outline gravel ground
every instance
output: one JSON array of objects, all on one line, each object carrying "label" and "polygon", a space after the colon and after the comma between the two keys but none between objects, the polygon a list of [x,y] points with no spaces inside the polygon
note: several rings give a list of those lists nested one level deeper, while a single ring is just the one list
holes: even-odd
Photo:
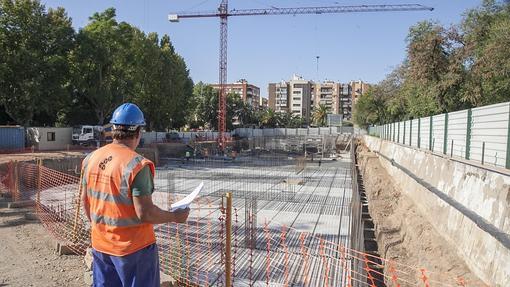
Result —
[{"label": "gravel ground", "polygon": [[39,222],[31,209],[11,209],[0,207],[0,286],[85,286],[84,279],[85,266],[83,262],[83,257],[75,255],[65,255],[59,256],[56,252],[54,241]]}]

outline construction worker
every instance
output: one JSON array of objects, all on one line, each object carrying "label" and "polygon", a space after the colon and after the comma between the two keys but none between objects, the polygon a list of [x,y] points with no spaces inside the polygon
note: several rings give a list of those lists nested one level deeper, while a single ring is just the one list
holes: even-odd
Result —
[{"label": "construction worker", "polygon": [[91,223],[91,236],[93,259],[93,286],[121,287],[126,286],[134,287],[139,286],[160,286],[158,251],[153,225],[170,222],[183,223],[187,220],[189,213],[189,208],[175,212],[164,211],[152,203],[152,193],[154,189],[154,163],[135,152],[141,138],[141,129],[145,124],[143,113],[135,104],[125,103],[120,106],[114,111],[111,121],[113,128],[112,132],[113,142],[95,151],[87,156],[82,162],[82,201],[86,215]]}]

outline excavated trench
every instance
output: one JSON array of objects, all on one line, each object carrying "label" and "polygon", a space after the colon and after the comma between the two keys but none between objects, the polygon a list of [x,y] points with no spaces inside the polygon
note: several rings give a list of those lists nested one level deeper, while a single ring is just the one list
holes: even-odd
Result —
[{"label": "excavated trench", "polygon": [[369,150],[361,141],[356,146],[356,154],[362,209],[362,217],[365,222],[365,248],[368,253],[372,253],[395,262],[394,266],[385,263],[384,270],[387,285],[392,286],[391,277],[397,275],[400,286],[420,286],[424,285],[422,267],[429,278],[441,283],[466,281],[470,283],[466,286],[485,286],[482,281],[471,272],[462,259],[456,254],[455,250],[434,228],[417,209],[411,199],[404,195],[382,165],[377,155]]}]

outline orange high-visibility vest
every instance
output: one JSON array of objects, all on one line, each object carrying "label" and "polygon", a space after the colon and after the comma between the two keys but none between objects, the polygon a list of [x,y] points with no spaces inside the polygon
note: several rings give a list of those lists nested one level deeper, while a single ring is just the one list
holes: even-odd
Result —
[{"label": "orange high-visibility vest", "polygon": [[144,166],[148,165],[154,177],[154,164],[122,144],[109,144],[88,155],[84,160],[82,166],[82,192],[86,192],[90,206],[91,227],[91,237],[92,247],[96,250],[110,255],[121,256],[127,255],[137,251],[155,242],[155,236],[152,224],[142,223],[137,216],[134,207],[131,186],[135,176]]}]

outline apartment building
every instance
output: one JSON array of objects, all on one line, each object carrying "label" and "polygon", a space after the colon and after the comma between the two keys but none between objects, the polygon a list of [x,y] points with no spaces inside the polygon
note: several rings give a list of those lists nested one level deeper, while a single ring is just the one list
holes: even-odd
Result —
[{"label": "apartment building", "polygon": [[352,81],[348,83],[341,83],[333,81],[315,82],[303,79],[295,74],[289,82],[283,81],[279,83],[269,83],[268,88],[269,100],[268,98],[269,107],[277,112],[287,112],[299,115],[308,121],[314,108],[320,105],[326,106],[331,114],[341,114],[342,118],[348,120],[352,119],[353,102],[362,94],[368,90],[369,85],[361,81]]},{"label": "apartment building", "polygon": [[282,81],[279,83],[269,83],[268,88],[268,96],[269,94],[268,102],[269,108],[270,108],[277,112],[284,113],[289,112],[289,85],[286,81]]},{"label": "apartment building", "polygon": [[[227,93],[235,93],[239,95],[245,103],[257,108],[260,106],[260,88],[254,85],[248,83],[245,79],[241,79],[235,83],[226,84],[225,88]],[[211,86],[215,89],[219,89],[219,84],[212,84]]]},{"label": "apartment building", "polygon": [[341,88],[341,84],[333,81],[327,81],[320,83],[315,83],[312,92],[313,97],[312,106],[315,107],[321,105],[326,106],[330,112],[330,113],[335,114],[339,114],[339,105]]},{"label": "apartment building", "polygon": [[267,109],[268,107],[268,99],[264,97],[260,97],[259,108],[263,109]]},{"label": "apartment building", "polygon": [[352,88],[350,84],[340,84],[339,103],[338,109],[340,114],[342,115],[344,119],[349,120],[353,119],[352,118]]},{"label": "apartment building", "polygon": [[312,89],[313,84],[310,80],[305,80],[302,76],[294,75],[289,82],[289,91],[288,95],[289,101],[289,112],[293,114],[293,115],[297,115],[303,118],[305,122],[309,122],[310,117],[311,113]]},{"label": "apartment building", "polygon": [[360,80],[356,81],[352,81],[348,84],[351,86],[352,94],[352,102],[353,106],[356,104],[358,97],[367,92],[370,86],[370,85]]}]

